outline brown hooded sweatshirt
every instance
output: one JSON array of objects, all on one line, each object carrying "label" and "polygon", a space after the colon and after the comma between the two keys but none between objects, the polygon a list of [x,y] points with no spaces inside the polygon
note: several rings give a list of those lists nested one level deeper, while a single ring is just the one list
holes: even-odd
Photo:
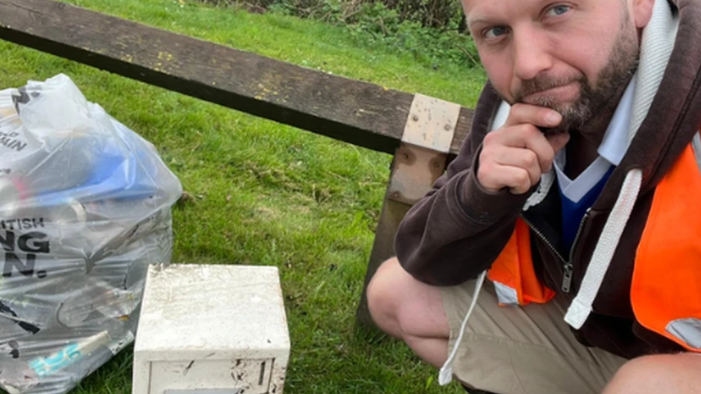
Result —
[{"label": "brown hooded sweatshirt", "polygon": [[533,258],[537,276],[551,289],[561,293],[565,265],[571,264],[573,271],[571,289],[566,295],[570,301],[576,295],[600,234],[619,193],[625,174],[634,167],[643,169],[642,189],[593,306],[593,312],[580,330],[574,330],[576,337],[585,345],[599,347],[628,359],[650,353],[680,351],[681,347],[639,325],[635,320],[630,300],[631,281],[635,254],[651,205],[654,189],[698,131],[701,123],[701,4],[698,0],[668,0],[680,21],[675,45],[658,92],[647,115],[620,164],[616,167],[601,194],[584,218],[572,251],[565,250],[561,235],[560,198],[557,186],[552,187],[544,201],[525,212],[521,210],[530,194],[514,195],[507,191],[491,194],[482,189],[476,178],[477,158],[484,138],[501,101],[488,83],[478,102],[471,132],[445,174],[437,180],[432,190],[408,212],[398,230],[395,248],[400,263],[415,278],[430,285],[441,286],[456,285],[473,278],[489,267],[500,253],[513,231],[516,219],[521,215],[531,226]]}]

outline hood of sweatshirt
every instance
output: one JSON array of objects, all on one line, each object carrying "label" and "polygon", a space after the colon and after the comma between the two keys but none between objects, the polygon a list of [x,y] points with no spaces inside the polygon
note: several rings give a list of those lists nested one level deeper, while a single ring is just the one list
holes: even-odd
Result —
[{"label": "hood of sweatshirt", "polygon": [[679,19],[679,26],[671,56],[663,75],[659,88],[654,96],[650,107],[620,164],[614,172],[599,198],[592,208],[599,210],[606,210],[613,206],[617,198],[625,175],[632,169],[637,168],[644,172],[640,194],[647,193],[656,186],[698,132],[701,124],[701,3],[696,0],[667,0]]}]

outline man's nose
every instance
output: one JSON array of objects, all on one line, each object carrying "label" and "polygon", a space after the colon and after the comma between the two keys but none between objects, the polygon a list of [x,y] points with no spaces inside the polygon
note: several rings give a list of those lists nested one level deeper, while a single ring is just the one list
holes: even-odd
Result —
[{"label": "man's nose", "polygon": [[521,80],[529,80],[534,78],[542,72],[550,69],[553,65],[553,59],[550,50],[548,40],[544,35],[539,33],[536,29],[526,28],[513,32],[513,45],[514,73],[517,78]]}]

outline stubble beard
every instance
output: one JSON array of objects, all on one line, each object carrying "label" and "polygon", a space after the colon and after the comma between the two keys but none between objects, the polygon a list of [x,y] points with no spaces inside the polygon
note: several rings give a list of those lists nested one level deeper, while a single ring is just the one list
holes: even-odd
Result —
[{"label": "stubble beard", "polygon": [[557,103],[556,98],[551,96],[541,96],[529,103],[553,109],[562,114],[562,121],[558,126],[549,128],[542,128],[543,132],[547,134],[564,133],[573,130],[581,130],[593,122],[600,116],[611,116],[609,109],[613,110],[618,105],[615,101],[622,93],[637,69],[639,57],[639,49],[636,30],[627,19],[617,39],[608,62],[598,74],[598,82],[596,86],[592,86],[587,77],[583,74],[575,77],[557,79],[553,79],[546,75],[523,81],[520,90],[514,94],[514,103],[524,103],[523,98],[531,94],[574,83],[579,85],[580,94],[576,101],[570,104],[563,104]]}]

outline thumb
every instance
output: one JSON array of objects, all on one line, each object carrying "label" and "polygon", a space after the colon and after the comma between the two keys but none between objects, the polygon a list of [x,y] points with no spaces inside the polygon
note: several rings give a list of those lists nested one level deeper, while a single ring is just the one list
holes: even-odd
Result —
[{"label": "thumb", "polygon": [[570,134],[566,132],[558,133],[549,135],[546,137],[548,141],[551,145],[556,153],[558,152],[566,145],[570,138]]}]

